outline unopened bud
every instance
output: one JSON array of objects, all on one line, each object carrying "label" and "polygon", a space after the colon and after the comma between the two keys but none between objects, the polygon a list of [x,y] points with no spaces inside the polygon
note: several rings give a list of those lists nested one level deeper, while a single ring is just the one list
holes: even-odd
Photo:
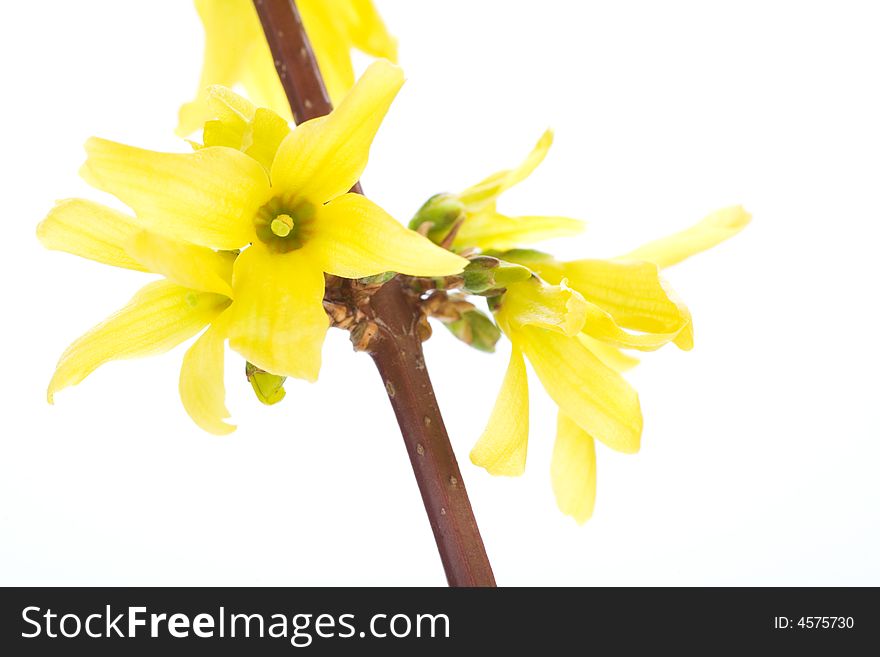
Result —
[{"label": "unopened bud", "polygon": [[501,332],[491,319],[479,310],[473,309],[462,314],[460,319],[448,323],[443,322],[453,335],[470,346],[482,351],[491,353],[495,351],[495,345],[501,336]]},{"label": "unopened bud", "polygon": [[272,405],[278,403],[285,397],[286,393],[283,386],[286,380],[286,377],[268,373],[249,362],[246,362],[246,375],[259,401],[267,405]]},{"label": "unopened bud", "polygon": [[492,256],[481,256],[473,257],[462,274],[463,288],[467,293],[489,296],[499,292],[508,285],[526,280],[531,277],[532,273],[528,268],[521,265],[511,263]]},{"label": "unopened bud", "polygon": [[461,200],[455,195],[447,193],[442,193],[430,197],[417,212],[409,224],[409,228],[420,232],[436,243],[441,243],[457,221],[465,217],[465,207]]}]

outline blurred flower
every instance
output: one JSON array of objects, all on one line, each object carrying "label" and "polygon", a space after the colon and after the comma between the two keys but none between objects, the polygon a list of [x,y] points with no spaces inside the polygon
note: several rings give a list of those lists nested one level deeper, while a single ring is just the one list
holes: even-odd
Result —
[{"label": "blurred flower", "polygon": [[[100,328],[87,346],[105,340],[101,356],[87,356],[88,364],[60,377],[66,386],[77,382],[106,360],[161,351],[188,338],[225,310],[188,353],[183,370],[197,373],[181,379],[181,392],[190,414],[206,429],[223,432],[221,419],[228,416],[223,405],[222,354],[224,339],[260,371],[315,381],[320,368],[321,349],[329,321],[323,307],[324,272],[347,278],[360,278],[391,271],[418,276],[444,276],[459,273],[468,262],[404,227],[362,195],[347,193],[365,168],[372,139],[404,79],[399,68],[386,62],[375,62],[331,115],[303,123],[290,132],[282,120],[262,112],[228,91],[212,91],[221,118],[206,133],[206,145],[189,154],[160,153],[93,138],[85,145],[89,156],[81,174],[94,186],[116,196],[134,211],[136,226],[144,231],[133,247],[118,215],[104,222],[109,228],[82,215],[56,244],[83,256],[96,251],[95,242],[106,242],[113,253],[98,260],[161,273],[176,283],[222,296],[205,300],[206,312],[182,328],[168,327],[155,332],[149,327],[160,321],[152,299],[136,298],[134,309],[128,308],[120,322],[138,321],[137,332],[121,343],[115,336],[124,334],[116,322],[112,329]],[[75,249],[77,232],[98,230],[85,247]],[[200,299],[180,290],[179,296],[192,307],[201,308]],[[217,258],[227,263],[222,275],[212,269]],[[243,250],[234,260],[224,252]],[[86,210],[97,213],[100,207],[92,204]],[[172,310],[179,315],[186,309],[178,305]]]},{"label": "blurred flower", "polygon": [[[205,51],[203,67],[196,98],[182,107],[177,132],[182,136],[190,134],[211,117],[207,102],[206,89],[213,85],[233,86],[240,83],[257,105],[269,108],[285,118],[290,118],[290,110],[256,11],[251,0],[196,0],[195,4],[205,29]],[[375,57],[396,61],[397,53],[396,40],[390,36],[371,0],[298,0],[297,5],[331,99],[337,105],[355,82],[350,50],[356,49]]]}]

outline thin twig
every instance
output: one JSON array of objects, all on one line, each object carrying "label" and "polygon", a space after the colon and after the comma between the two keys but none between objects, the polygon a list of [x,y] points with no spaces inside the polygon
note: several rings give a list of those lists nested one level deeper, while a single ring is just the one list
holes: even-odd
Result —
[{"label": "thin twig", "polygon": [[[404,289],[399,278],[394,278],[371,296],[368,311],[379,330],[367,347],[378,369],[399,424],[445,571],[450,586],[495,586],[494,578],[448,435],[439,410],[425,364],[418,327],[421,314],[418,307]],[[257,10],[295,119],[299,122],[327,114],[332,109],[313,53],[294,0],[253,0]]]}]

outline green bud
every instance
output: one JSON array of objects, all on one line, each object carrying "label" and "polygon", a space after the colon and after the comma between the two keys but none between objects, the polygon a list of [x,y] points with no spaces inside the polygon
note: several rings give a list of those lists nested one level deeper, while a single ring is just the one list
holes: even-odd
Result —
[{"label": "green bud", "polygon": [[460,319],[448,323],[443,322],[453,335],[470,346],[482,351],[490,353],[495,352],[495,346],[501,335],[500,330],[489,317],[479,310],[474,309],[463,313]]},{"label": "green bud", "polygon": [[501,252],[494,252],[491,254],[500,258],[527,266],[531,264],[540,264],[554,262],[555,258],[551,255],[547,253],[532,249],[513,249]]},{"label": "green bud", "polygon": [[525,266],[507,262],[495,257],[481,255],[473,258],[462,274],[463,288],[467,293],[490,296],[508,285],[529,279],[533,273]]},{"label": "green bud", "polygon": [[417,212],[409,224],[409,228],[418,231],[422,225],[428,224],[427,237],[436,243],[441,243],[457,220],[464,217],[465,207],[461,200],[455,195],[447,193],[440,193],[429,198]]},{"label": "green bud", "polygon": [[286,380],[286,377],[268,373],[249,362],[246,362],[246,375],[259,401],[267,405],[273,405],[279,402],[285,397],[286,393],[283,386]]}]

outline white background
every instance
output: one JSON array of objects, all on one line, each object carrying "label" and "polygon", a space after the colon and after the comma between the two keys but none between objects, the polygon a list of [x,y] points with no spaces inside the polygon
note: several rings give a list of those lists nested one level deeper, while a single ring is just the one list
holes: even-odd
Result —
[{"label": "white background", "polygon": [[[694,313],[697,343],[691,354],[669,348],[648,356],[630,378],[640,391],[645,418],[642,452],[631,457],[598,447],[599,489],[595,517],[582,528],[555,510],[548,473],[555,414],[535,379],[532,386],[532,431],[527,474],[519,479],[492,478],[466,458],[487,417],[506,365],[507,345],[492,357],[466,349],[439,329],[426,347],[432,377],[499,582],[507,585],[880,584],[878,365],[877,255],[880,219],[880,107],[876,2],[630,2],[377,0],[400,45],[408,80],[375,143],[364,185],[370,196],[403,221],[434,191],[457,190],[522,158],[547,125],[556,128],[557,142],[540,171],[503,199],[502,209],[514,214],[565,214],[589,220],[588,233],[562,248],[564,256],[610,256],[691,224],[716,208],[742,202],[754,215],[754,223],[736,239],[667,273]],[[320,384],[289,383],[286,403],[266,410],[253,399],[237,357],[228,358],[228,404],[240,429],[225,439],[205,435],[187,420],[175,385],[183,347],[159,358],[110,364],[48,406],[43,395],[56,359],[70,341],[128,300],[146,277],[41,249],[33,230],[55,199],[74,196],[102,199],[77,177],[84,139],[94,134],[156,149],[187,149],[172,133],[178,105],[195,90],[203,39],[195,12],[187,1],[5,3],[0,11],[2,79],[2,343],[0,477],[0,584],[442,585],[444,577],[395,421],[369,357],[352,353],[345,333],[330,332]]]}]

